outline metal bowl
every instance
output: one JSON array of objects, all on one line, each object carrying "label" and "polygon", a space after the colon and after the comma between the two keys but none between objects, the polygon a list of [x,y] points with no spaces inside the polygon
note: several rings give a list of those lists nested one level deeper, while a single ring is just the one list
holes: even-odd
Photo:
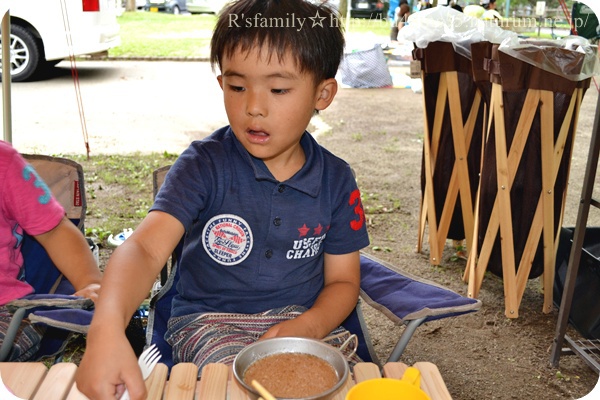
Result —
[{"label": "metal bowl", "polygon": [[[255,400],[260,397],[258,392],[251,386],[244,382],[244,375],[249,366],[256,361],[267,356],[283,353],[301,353],[313,355],[318,357],[329,363],[337,373],[338,379],[337,383],[330,389],[320,394],[300,399],[303,400],[326,400],[331,399],[347,380],[349,372],[349,368],[346,360],[342,353],[337,349],[319,340],[305,338],[287,337],[277,337],[256,342],[246,347],[238,353],[233,362],[233,372],[236,380],[240,385],[246,389],[251,398]],[[291,399],[277,398],[280,400],[293,400]]]}]

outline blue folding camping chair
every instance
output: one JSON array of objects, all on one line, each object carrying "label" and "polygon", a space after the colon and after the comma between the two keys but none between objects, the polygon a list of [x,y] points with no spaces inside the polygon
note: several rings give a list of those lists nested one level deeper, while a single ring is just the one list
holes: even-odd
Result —
[{"label": "blue folding camping chair", "polygon": [[[477,311],[481,306],[481,300],[466,297],[440,285],[402,272],[389,263],[363,253],[361,257],[361,299],[382,313],[398,325],[402,324],[406,326],[386,362],[398,361],[417,328],[427,322],[438,319],[457,316]],[[161,362],[171,368],[173,364],[171,347],[164,339],[168,320],[171,314],[171,302],[177,292],[176,287],[179,276],[177,265],[178,258],[184,242],[180,242],[174,252],[170,263],[164,268],[160,278],[162,287],[150,300],[146,338],[146,345],[156,344],[163,356]],[[356,353],[364,361],[373,362],[381,367],[371,342],[367,325],[362,315],[360,301],[342,325],[352,333],[357,335],[359,343]],[[155,196],[163,182],[169,166],[153,171],[153,187]]]},{"label": "blue folding camping chair", "polygon": [[[6,359],[13,345],[19,327],[24,318],[29,318],[32,322],[47,325],[40,348],[34,358],[51,357],[62,353],[70,338],[75,333],[86,333],[91,320],[93,304],[91,300],[70,295],[75,289],[54,265],[43,247],[32,237],[25,233],[21,249],[24,259],[25,280],[35,289],[35,293],[7,304],[14,311],[12,320],[6,331],[4,340],[0,349],[0,362]],[[87,205],[84,186],[84,176],[82,166],[74,161],[65,158],[23,154],[24,158],[31,164],[50,189],[54,196],[64,208],[67,216],[83,233]]]}]

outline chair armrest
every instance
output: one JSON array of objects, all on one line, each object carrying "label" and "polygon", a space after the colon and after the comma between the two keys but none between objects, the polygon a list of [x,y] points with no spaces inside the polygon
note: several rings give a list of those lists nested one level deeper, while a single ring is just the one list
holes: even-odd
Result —
[{"label": "chair armrest", "polygon": [[389,319],[397,323],[406,323],[413,320],[424,319],[423,322],[478,311],[482,305],[480,300],[463,296],[445,287],[418,277],[399,271],[390,264],[366,254],[361,254],[361,297],[371,306],[385,314]]},{"label": "chair armrest", "polygon": [[55,309],[59,308],[78,309],[90,309],[94,307],[94,302],[90,299],[72,295],[54,294],[33,294],[12,301],[6,304],[6,306],[9,311],[14,313],[17,309],[23,308],[32,312],[39,309]]}]

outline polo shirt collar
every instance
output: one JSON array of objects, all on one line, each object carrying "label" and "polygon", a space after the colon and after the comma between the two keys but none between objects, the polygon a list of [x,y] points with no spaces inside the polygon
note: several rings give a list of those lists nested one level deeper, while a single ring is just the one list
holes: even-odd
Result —
[{"label": "polo shirt collar", "polygon": [[[305,193],[310,196],[316,197],[320,194],[324,165],[323,153],[320,146],[312,136],[311,134],[305,131],[301,139],[300,143],[305,153],[306,161],[302,168],[293,176],[282,183],[289,187]],[[264,180],[279,183],[273,176],[263,161],[250,155],[236,137],[229,126],[228,134],[232,136],[236,148],[244,160],[253,169],[256,180]]]}]

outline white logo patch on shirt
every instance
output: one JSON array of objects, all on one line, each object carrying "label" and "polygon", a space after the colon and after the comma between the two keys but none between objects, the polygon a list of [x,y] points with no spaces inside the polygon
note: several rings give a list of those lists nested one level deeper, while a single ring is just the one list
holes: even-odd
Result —
[{"label": "white logo patch on shirt", "polygon": [[240,263],[250,254],[253,244],[252,232],[248,224],[245,220],[238,216],[230,214],[222,214],[214,217],[207,222],[203,230],[202,240],[205,250],[213,260],[223,265],[235,265]]}]

